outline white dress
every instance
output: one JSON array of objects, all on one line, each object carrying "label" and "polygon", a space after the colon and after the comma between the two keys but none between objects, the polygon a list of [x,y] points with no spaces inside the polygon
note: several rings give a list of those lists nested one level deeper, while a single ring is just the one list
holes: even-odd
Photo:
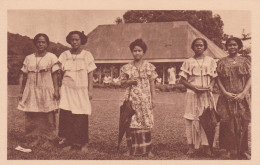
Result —
[{"label": "white dress", "polygon": [[53,110],[58,109],[58,105],[56,101],[55,101],[53,97],[54,93],[54,88],[53,84],[52,75],[51,74],[59,69],[58,62],[58,58],[54,54],[47,52],[46,56],[40,57],[36,57],[35,54],[28,55],[25,59],[21,70],[25,73],[27,73],[27,79],[24,91],[22,97],[21,101],[19,101],[17,109],[22,111],[31,112],[49,112]]},{"label": "white dress", "polygon": [[63,78],[60,93],[61,98],[60,99],[60,103],[59,108],[70,111],[74,114],[85,114],[90,115],[91,113],[91,106],[88,94],[88,73],[96,69],[96,66],[94,62],[94,59],[91,53],[85,50],[82,50],[80,54],[76,55],[72,55],[69,50],[62,53],[59,58],[59,62],[61,63],[61,69],[65,72]]},{"label": "white dress", "polygon": [[169,76],[168,79],[168,83],[171,84],[175,84],[176,83],[176,79],[175,68],[172,67],[168,69]]},{"label": "white dress", "polygon": [[[214,107],[214,98],[210,96],[208,92],[206,92],[199,94],[195,93],[192,89],[187,89],[185,100],[186,100],[185,107],[185,112],[184,117],[185,119],[186,133],[188,144],[194,144],[195,149],[198,149],[200,145],[208,145],[208,141],[205,132],[203,128],[199,122],[199,118],[202,114],[204,110],[209,107]],[[205,87],[209,85],[213,78],[217,76],[216,68],[217,66],[215,60],[208,56],[203,59],[197,59],[197,60],[192,57],[186,60],[183,64],[180,71],[179,75],[186,79],[189,83],[197,87]]]}]

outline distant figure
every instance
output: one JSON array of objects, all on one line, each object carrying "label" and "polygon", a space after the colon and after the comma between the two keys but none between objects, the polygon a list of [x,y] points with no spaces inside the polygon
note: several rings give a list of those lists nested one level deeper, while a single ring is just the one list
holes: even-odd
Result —
[{"label": "distant figure", "polygon": [[170,84],[171,85],[176,83],[176,74],[175,69],[176,68],[172,67],[168,69],[168,84]]},{"label": "distant figure", "polygon": [[42,138],[46,142],[50,142],[50,140],[54,140],[55,136],[54,114],[54,110],[58,109],[57,99],[59,101],[59,88],[58,84],[57,71],[59,70],[58,59],[55,55],[51,53],[46,50],[49,45],[49,39],[47,35],[42,33],[38,33],[34,38],[34,44],[38,50],[36,52],[30,55],[26,56],[21,70],[22,72],[20,79],[20,83],[21,87],[19,98],[18,109],[25,112],[25,134],[23,138],[26,138],[30,144],[23,144],[28,145],[23,147],[33,147],[41,142]]},{"label": "distant figure", "polygon": [[59,129],[59,136],[65,139],[59,143],[67,147],[64,148],[75,148],[79,149],[83,152],[88,152],[89,131],[88,127],[89,123],[88,117],[91,113],[91,105],[90,100],[92,100],[93,80],[93,72],[96,68],[93,57],[91,53],[87,51],[82,49],[81,45],[86,44],[87,38],[83,32],[76,31],[72,31],[67,35],[66,40],[71,46],[71,49],[63,52],[59,57],[59,61],[61,64],[61,68],[64,73],[61,89],[61,96],[59,108],[60,108]]},{"label": "distant figure", "polygon": [[93,82],[96,83],[100,82],[99,81],[98,77],[96,76],[93,77]]},{"label": "distant figure", "polygon": [[119,83],[120,80],[119,77],[117,78],[114,77],[113,79],[113,83],[117,83],[115,84]]},{"label": "distant figure", "polygon": [[112,81],[112,79],[110,75],[108,74],[106,74],[103,80],[103,83],[106,85],[110,85],[110,84]]},{"label": "distant figure", "polygon": [[158,77],[157,79],[156,77],[156,84],[161,84],[162,82],[162,78]]}]

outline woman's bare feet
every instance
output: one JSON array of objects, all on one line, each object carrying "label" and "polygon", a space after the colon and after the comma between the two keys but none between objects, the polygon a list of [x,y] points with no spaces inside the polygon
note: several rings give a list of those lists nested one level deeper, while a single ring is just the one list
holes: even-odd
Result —
[{"label": "woman's bare feet", "polygon": [[69,145],[67,146],[62,148],[63,151],[67,151],[66,152],[71,150],[72,148],[73,147]]},{"label": "woman's bare feet", "polygon": [[126,151],[128,152],[123,153],[124,156],[130,156],[130,150]]},{"label": "woman's bare feet", "polygon": [[231,151],[228,150],[222,155],[224,159],[231,159]]},{"label": "woman's bare feet", "polygon": [[193,155],[195,152],[195,150],[192,144],[191,145],[190,143],[189,148],[186,154],[189,155]]},{"label": "woman's bare feet", "polygon": [[147,158],[153,158],[155,155],[151,152],[149,152],[147,156],[149,157]]},{"label": "woman's bare feet", "polygon": [[82,145],[81,152],[87,153],[89,150],[89,148],[88,144],[85,144],[83,147]]},{"label": "woman's bare feet", "polygon": [[207,156],[212,156],[212,153],[209,147],[210,146],[203,146],[203,154],[205,154]]},{"label": "woman's bare feet", "polygon": [[250,154],[246,152],[244,152],[244,154],[247,159],[247,160],[251,160],[251,154]]},{"label": "woman's bare feet", "polygon": [[186,154],[189,155],[193,155],[195,152],[195,150],[190,148],[189,149]]}]

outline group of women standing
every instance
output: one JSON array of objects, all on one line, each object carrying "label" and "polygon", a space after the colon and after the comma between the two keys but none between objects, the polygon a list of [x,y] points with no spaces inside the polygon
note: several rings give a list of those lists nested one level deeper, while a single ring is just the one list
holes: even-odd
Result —
[{"label": "group of women standing", "polygon": [[[248,125],[250,121],[250,97],[251,75],[251,65],[249,60],[245,57],[239,56],[238,52],[242,47],[242,43],[240,39],[234,37],[228,39],[225,45],[229,55],[221,59],[216,63],[212,57],[205,56],[203,52],[207,49],[207,42],[202,38],[198,38],[194,40],[191,47],[194,51],[195,55],[184,62],[181,68],[181,72],[179,74],[181,77],[181,82],[187,87],[186,102],[186,107],[184,116],[185,120],[186,132],[187,140],[189,147],[187,154],[193,154],[196,149],[203,145],[203,152],[208,155],[212,154],[208,147],[209,143],[203,127],[200,122],[200,117],[207,108],[215,109],[220,118],[219,143],[220,148],[226,149],[227,153],[225,155],[229,158],[243,158],[248,150]],[[220,89],[220,93],[216,108],[215,107],[214,98],[212,92],[216,80]]]},{"label": "group of women standing", "polygon": [[[46,138],[50,140],[54,137],[55,128],[51,123],[54,111],[60,108],[58,136],[62,138],[58,145],[65,146],[69,149],[73,148],[77,148],[84,152],[88,152],[88,117],[91,113],[91,105],[93,82],[93,72],[96,68],[93,57],[90,52],[82,49],[81,46],[87,42],[87,37],[82,33],[78,31],[71,31],[66,38],[66,41],[71,45],[71,49],[64,52],[58,58],[53,54],[46,51],[49,44],[49,39],[47,35],[40,33],[35,36],[34,41],[37,51],[25,58],[22,69],[20,99],[18,106],[19,110],[25,111],[25,116],[26,136],[35,136],[38,138]],[[204,52],[207,48],[207,41],[202,38],[198,38],[193,41],[191,47],[195,55],[184,62],[181,68],[180,77],[180,82],[184,84],[187,88],[186,98],[185,121],[187,141],[189,146],[187,154],[191,154],[202,145],[204,153],[211,154],[208,145],[208,141],[203,128],[200,123],[199,118],[207,107],[214,105],[214,101],[212,93],[215,82],[217,82],[221,90],[216,109],[220,117],[220,147],[227,150],[228,155],[232,155],[232,151],[239,149],[239,154],[243,154],[248,149],[247,142],[247,131],[250,120],[250,96],[248,91],[250,90],[250,61],[244,57],[238,56],[238,52],[242,47],[242,43],[240,39],[236,38],[231,38],[225,43],[230,56],[220,59],[217,64],[214,59],[205,55]],[[151,133],[154,123],[153,115],[155,88],[154,82],[158,75],[155,71],[155,66],[143,59],[148,47],[142,39],[137,39],[131,43],[129,47],[134,59],[133,61],[123,66],[120,71],[120,75],[121,85],[127,87],[125,98],[131,100],[133,109],[135,112],[126,133],[128,150],[125,155],[144,155],[153,156],[151,140]],[[59,85],[58,70],[63,72],[62,84],[59,89]]]},{"label": "group of women standing", "polygon": [[[41,33],[36,35],[34,39],[34,43],[37,49],[37,52],[30,55],[26,56],[22,70],[21,83],[22,85],[20,99],[18,106],[19,110],[25,111],[25,116],[26,136],[31,136],[36,137],[36,143],[42,138],[46,139],[46,134],[51,135],[47,137],[49,141],[55,140],[55,129],[49,129],[54,127],[53,119],[53,111],[60,109],[59,118],[59,128],[58,135],[63,139],[58,143],[68,149],[73,148],[78,148],[85,152],[88,150],[88,117],[91,113],[91,107],[90,100],[92,99],[93,77],[93,72],[96,68],[93,57],[90,52],[82,49],[81,46],[87,42],[87,37],[82,33],[78,31],[71,31],[66,38],[66,41],[71,45],[71,49],[62,53],[59,57],[59,59],[53,54],[46,51],[49,44],[49,39],[47,35]],[[59,89],[58,82],[58,73],[59,69],[63,72],[61,89]]]}]

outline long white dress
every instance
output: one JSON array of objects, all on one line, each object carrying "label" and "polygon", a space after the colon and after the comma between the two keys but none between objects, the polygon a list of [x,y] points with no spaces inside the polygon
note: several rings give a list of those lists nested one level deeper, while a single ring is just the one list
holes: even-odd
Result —
[{"label": "long white dress", "polygon": [[[204,110],[208,107],[213,107],[213,98],[209,96],[208,91],[200,94],[195,93],[192,89],[187,89],[186,97],[185,112],[184,116],[185,120],[186,129],[186,133],[188,144],[194,144],[196,150],[201,145],[209,145],[204,130],[199,122],[199,116],[201,116]],[[180,71],[179,75],[186,79],[189,83],[195,86],[200,87],[205,87],[209,85],[212,79],[217,76],[216,68],[217,66],[215,60],[208,56],[203,59],[197,59],[197,60],[192,57],[186,60],[183,64]]]}]

